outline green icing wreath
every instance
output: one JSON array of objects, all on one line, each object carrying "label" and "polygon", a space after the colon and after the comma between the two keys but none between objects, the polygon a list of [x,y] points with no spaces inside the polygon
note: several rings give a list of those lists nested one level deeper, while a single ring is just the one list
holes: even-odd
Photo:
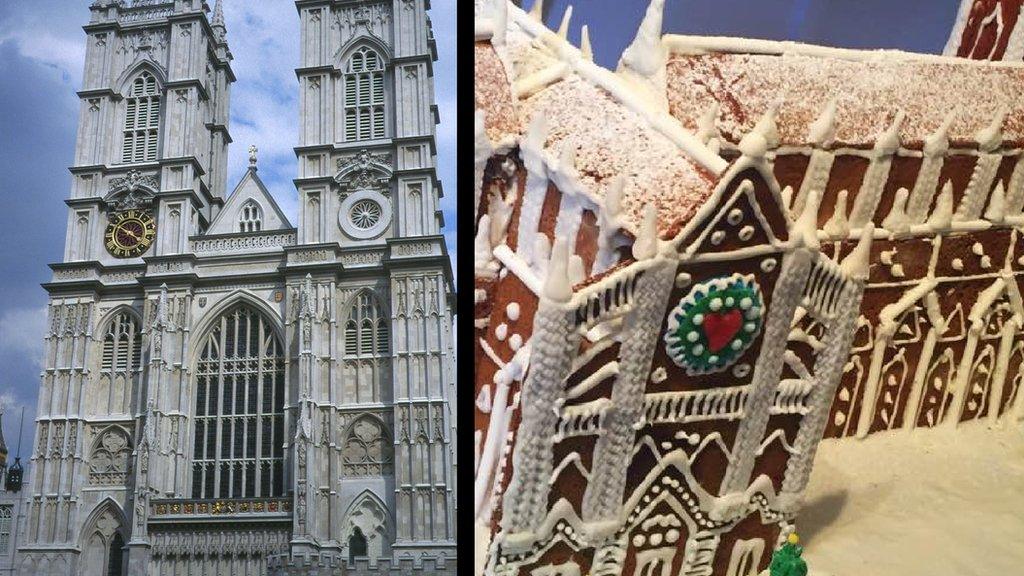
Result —
[{"label": "green icing wreath", "polygon": [[764,305],[760,288],[753,275],[734,274],[712,279],[695,285],[670,313],[667,331],[664,338],[668,355],[691,376],[718,372],[727,368],[742,356],[762,330]]}]

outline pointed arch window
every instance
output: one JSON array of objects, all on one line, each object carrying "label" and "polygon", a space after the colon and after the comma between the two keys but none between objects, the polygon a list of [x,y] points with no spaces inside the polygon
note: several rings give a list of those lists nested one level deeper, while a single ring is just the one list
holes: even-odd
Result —
[{"label": "pointed arch window", "polygon": [[141,329],[138,322],[134,316],[127,312],[121,312],[109,323],[104,337],[101,364],[101,372],[109,372],[122,373],[129,377],[141,367],[142,345]]},{"label": "pointed arch window", "polygon": [[156,160],[159,141],[159,131],[161,104],[160,90],[155,76],[148,71],[144,71],[133,80],[126,98],[126,109],[122,155],[122,163],[138,163]]},{"label": "pointed arch window", "polygon": [[242,207],[239,217],[239,226],[241,232],[258,232],[262,230],[263,211],[259,204],[254,200],[248,200]]},{"label": "pointed arch window", "polygon": [[364,291],[359,295],[350,312],[349,319],[346,324],[345,343],[345,352],[348,357],[382,357],[387,356],[390,349],[388,319],[381,308],[376,298],[369,291]]},{"label": "pointed arch window", "polygon": [[385,73],[383,58],[375,51],[368,47],[361,47],[350,56],[345,68],[344,81],[345,138],[346,142],[384,138],[386,134]]},{"label": "pointed arch window", "polygon": [[10,543],[12,527],[13,506],[9,505],[0,506],[0,555],[7,554]]},{"label": "pointed arch window", "polygon": [[375,403],[384,401],[387,393],[384,387],[389,380],[387,374],[390,368],[390,340],[389,319],[379,301],[371,291],[367,290],[360,293],[354,298],[345,321],[343,370],[344,392],[347,403]]},{"label": "pointed arch window", "polygon": [[232,499],[283,496],[283,443],[284,439],[285,361],[283,348],[271,324],[261,313],[245,304],[236,306],[218,319],[201,344],[196,370],[195,402],[196,408],[193,462],[193,497],[203,499],[219,498]]}]

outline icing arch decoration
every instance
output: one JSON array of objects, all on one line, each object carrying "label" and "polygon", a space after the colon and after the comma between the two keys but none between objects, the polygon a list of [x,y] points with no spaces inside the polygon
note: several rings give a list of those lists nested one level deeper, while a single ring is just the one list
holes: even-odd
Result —
[{"label": "icing arch decoration", "polygon": [[729,367],[747,350],[763,328],[764,302],[760,287],[752,275],[734,274],[730,276],[715,278],[697,285],[681,300],[670,314],[664,339],[668,356],[691,375],[709,374],[722,371]]}]

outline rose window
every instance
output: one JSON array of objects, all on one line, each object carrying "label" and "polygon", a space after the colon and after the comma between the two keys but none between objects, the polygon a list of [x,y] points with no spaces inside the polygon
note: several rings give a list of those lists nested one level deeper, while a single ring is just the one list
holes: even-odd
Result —
[{"label": "rose window", "polygon": [[382,213],[381,207],[376,201],[365,199],[354,204],[350,210],[350,217],[354,226],[362,230],[367,230],[372,228],[380,222]]}]

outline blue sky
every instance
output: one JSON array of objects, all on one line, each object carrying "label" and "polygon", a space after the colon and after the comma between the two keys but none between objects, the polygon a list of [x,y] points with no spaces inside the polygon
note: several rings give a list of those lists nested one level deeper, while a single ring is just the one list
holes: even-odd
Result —
[{"label": "blue sky", "polygon": [[[58,0],[4,1],[0,1],[0,176],[0,366],[0,404],[12,405],[4,416],[4,431],[10,450],[16,449],[19,406],[27,406],[26,422],[34,418],[45,323],[46,292],[39,285],[51,279],[47,264],[62,259],[70,179],[67,168],[72,164],[77,123],[85,44],[82,26],[88,22],[90,0]],[[297,82],[294,72],[299,57],[298,16],[292,0],[224,0],[229,43],[234,56],[233,67],[238,80],[232,88],[229,192],[233,189],[248,164],[247,148],[254,143],[260,148],[260,175],[294,224],[297,194],[291,180],[298,174],[293,148],[297,142]],[[440,59],[434,69],[441,123],[438,127],[438,171],[447,195],[442,201],[450,250],[454,254],[455,195],[457,188],[455,164],[455,12],[456,0],[434,0],[430,12]],[[32,427],[26,424],[25,446],[32,446]]]},{"label": "blue sky", "polygon": [[[0,1],[0,249],[0,403],[27,406],[26,419],[33,419],[45,320],[46,293],[38,285],[49,280],[48,264],[62,257],[66,213],[63,201],[68,194],[78,111],[78,97],[85,41],[81,26],[87,21],[89,0]],[[665,28],[668,32],[787,39],[857,48],[885,47],[927,52],[941,52],[954,21],[958,0],[667,0]],[[289,217],[294,214],[296,194],[290,180],[295,176],[296,81],[293,70],[298,58],[297,16],[291,0],[225,0],[228,31],[238,81],[233,88],[231,171],[231,189],[244,170],[249,143],[260,146],[260,173]],[[455,167],[455,0],[433,0],[432,15],[441,61],[435,69],[441,120],[438,142],[440,175],[448,195],[444,200],[449,244],[454,251]],[[597,61],[612,68],[634,33],[648,2],[635,0],[579,0],[570,37],[578,43],[580,25],[589,23]],[[18,409],[9,409],[4,424],[8,444],[14,449]],[[566,0],[551,0],[550,26],[556,27],[567,5]],[[31,428],[26,426],[26,445],[31,445]]]}]

